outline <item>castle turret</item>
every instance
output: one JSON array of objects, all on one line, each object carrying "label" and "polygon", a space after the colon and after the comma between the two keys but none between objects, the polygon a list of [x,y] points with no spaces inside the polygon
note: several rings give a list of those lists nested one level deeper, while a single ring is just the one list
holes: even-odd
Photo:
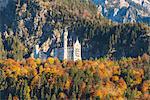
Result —
[{"label": "castle turret", "polygon": [[34,54],[34,58],[38,58],[39,56],[39,51],[40,53],[39,49],[39,45],[36,45],[35,47]]},{"label": "castle turret", "polygon": [[78,37],[73,47],[74,51],[73,49],[73,60],[75,61],[83,59],[81,57],[81,44],[79,42]]},{"label": "castle turret", "polygon": [[64,36],[64,61],[66,59],[67,60],[68,53],[67,49],[68,41],[67,36],[68,38],[68,31],[69,30],[65,29]]},{"label": "castle turret", "polygon": [[35,48],[35,53],[36,55],[39,54],[39,45],[36,45]]}]

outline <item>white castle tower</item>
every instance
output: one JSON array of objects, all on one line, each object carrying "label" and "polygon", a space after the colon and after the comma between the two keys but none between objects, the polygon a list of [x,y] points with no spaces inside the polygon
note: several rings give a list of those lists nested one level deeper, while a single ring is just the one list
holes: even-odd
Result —
[{"label": "white castle tower", "polygon": [[68,47],[68,31],[66,27],[64,34],[63,32],[63,47],[61,47],[61,46],[54,49],[54,57],[56,57],[61,60],[69,60],[67,61],[72,60],[77,61],[78,60],[82,60],[81,55],[81,43],[80,45],[78,38],[76,41],[73,45],[69,45]]},{"label": "white castle tower", "polygon": [[79,42],[78,37],[73,47],[73,59],[74,61],[81,60],[81,44]]},{"label": "white castle tower", "polygon": [[35,54],[38,55],[39,51],[39,45],[36,45],[35,48]]},{"label": "white castle tower", "polygon": [[68,44],[68,38],[67,40],[68,35],[68,31],[69,30],[65,29],[64,36],[64,55],[63,59],[66,60],[67,60],[68,54],[68,49],[67,51],[68,46],[67,48]]},{"label": "white castle tower", "polygon": [[38,58],[39,56],[39,51],[40,53],[39,49],[39,45],[35,45],[34,56],[34,58]]}]

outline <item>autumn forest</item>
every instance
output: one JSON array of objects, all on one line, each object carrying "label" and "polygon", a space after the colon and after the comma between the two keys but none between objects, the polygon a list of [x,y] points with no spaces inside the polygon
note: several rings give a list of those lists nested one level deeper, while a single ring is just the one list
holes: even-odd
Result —
[{"label": "autumn forest", "polygon": [[74,61],[60,61],[55,58],[48,58],[45,62],[38,59],[29,58],[20,62],[12,59],[0,60],[0,92],[1,100],[32,100],[30,99],[37,100],[54,100],[59,99],[64,100],[71,99],[76,100],[85,99],[89,99],[100,100],[98,99],[107,100],[121,100],[126,99],[130,100],[137,99],[143,99],[148,100],[150,97],[150,58],[146,53],[142,57],[132,58],[123,58],[117,61],[113,61],[107,58],[102,58],[94,60],[87,60],[72,62]]},{"label": "autumn forest", "polygon": [[[101,15],[96,6],[89,0],[0,0],[0,6],[4,3],[9,3],[2,9],[0,8],[0,100],[150,100],[150,26],[145,23],[118,23],[108,19]],[[78,37],[82,47],[87,53],[87,57],[83,56],[85,52],[81,52],[83,60],[73,61],[60,60],[50,55],[52,50],[62,44],[62,34],[67,26],[69,32],[68,39],[72,39],[72,37]],[[38,44],[40,48],[46,48],[47,46],[43,45],[48,41],[48,49],[46,53],[48,55],[45,60],[38,58],[32,58],[32,54],[34,53],[35,47]],[[120,0],[113,0],[118,1]]]}]

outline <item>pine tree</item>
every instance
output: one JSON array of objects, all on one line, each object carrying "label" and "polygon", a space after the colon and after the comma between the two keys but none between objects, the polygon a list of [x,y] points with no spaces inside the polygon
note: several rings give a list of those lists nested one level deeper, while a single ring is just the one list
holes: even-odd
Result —
[{"label": "pine tree", "polygon": [[45,97],[44,92],[44,86],[41,90],[41,99],[44,100]]},{"label": "pine tree", "polygon": [[51,100],[57,100],[56,95],[57,94],[53,94],[51,98]]},{"label": "pine tree", "polygon": [[72,100],[77,100],[76,95],[74,92],[72,95]]},{"label": "pine tree", "polygon": [[13,39],[12,50],[13,48],[13,58],[17,60],[22,60],[23,59],[24,51],[24,47],[20,40],[19,40],[17,36],[16,35]]},{"label": "pine tree", "polygon": [[148,37],[148,53],[150,56],[150,37]]},{"label": "pine tree", "polygon": [[33,100],[38,100],[37,96],[35,95],[34,94]]},{"label": "pine tree", "polygon": [[23,86],[21,86],[20,89],[20,93],[19,96],[20,94],[20,99],[23,99]]},{"label": "pine tree", "polygon": [[12,95],[13,94],[9,93],[8,100],[13,100]]},{"label": "pine tree", "polygon": [[23,91],[24,99],[26,100],[30,100],[31,99],[30,96],[30,86],[29,88],[28,84],[26,80],[25,82],[24,86],[25,84],[24,89],[24,93]]},{"label": "pine tree", "polygon": [[46,100],[50,100],[50,95],[46,94]]},{"label": "pine tree", "polygon": [[0,59],[2,59],[6,58],[6,54],[4,49],[3,40],[2,42],[1,32],[0,35]]}]

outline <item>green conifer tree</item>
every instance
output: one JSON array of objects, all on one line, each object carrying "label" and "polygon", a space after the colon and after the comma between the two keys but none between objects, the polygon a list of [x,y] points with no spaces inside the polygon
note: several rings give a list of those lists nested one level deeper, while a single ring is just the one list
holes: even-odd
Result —
[{"label": "green conifer tree", "polygon": [[0,35],[0,59],[2,59],[6,58],[6,54],[4,49],[3,40],[2,42],[1,32]]},{"label": "green conifer tree", "polygon": [[9,93],[8,100],[13,100],[12,95],[13,94]]},{"label": "green conifer tree", "polygon": [[24,48],[22,47],[24,47],[20,40],[19,40],[17,36],[16,35],[13,39],[12,50],[13,48],[13,58],[17,60],[22,60],[23,58],[24,52]]},{"label": "green conifer tree", "polygon": [[51,100],[57,100],[56,95],[57,94],[53,94],[51,98]]},{"label": "green conifer tree", "polygon": [[35,95],[34,94],[33,100],[38,100],[37,96]]},{"label": "green conifer tree", "polygon": [[50,98],[50,95],[46,94],[46,100],[50,100],[51,96]]},{"label": "green conifer tree", "polygon": [[24,89],[24,93],[23,91],[24,99],[26,100],[30,100],[31,99],[30,96],[30,86],[29,88],[28,84],[26,80],[25,82],[24,86],[25,84]]},{"label": "green conifer tree", "polygon": [[44,100],[45,97],[44,92],[44,86],[41,90],[41,99]]}]

